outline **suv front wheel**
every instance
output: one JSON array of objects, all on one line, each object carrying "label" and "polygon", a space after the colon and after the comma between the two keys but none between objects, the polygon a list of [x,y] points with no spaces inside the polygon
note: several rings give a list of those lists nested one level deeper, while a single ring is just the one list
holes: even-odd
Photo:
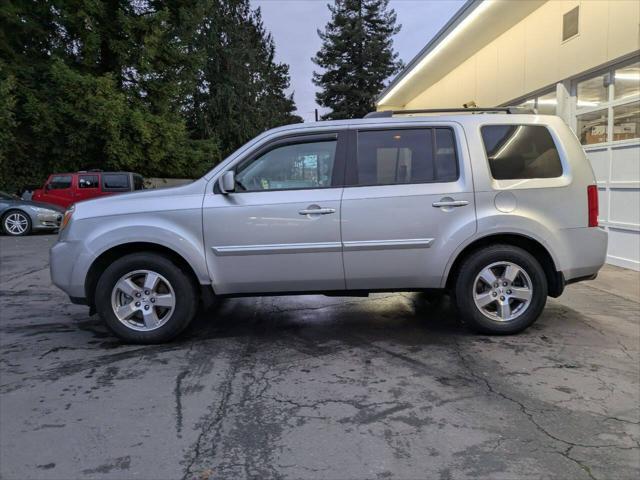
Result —
[{"label": "suv front wheel", "polygon": [[538,261],[524,249],[510,245],[496,245],[478,250],[465,259],[460,268],[455,285],[456,304],[466,323],[473,329],[482,333],[495,334],[513,334],[524,330],[537,320],[545,305],[548,291],[547,281],[544,271]]},{"label": "suv front wheel", "polygon": [[148,344],[166,342],[176,337],[191,322],[197,310],[198,301],[196,288],[188,273],[183,271],[167,257],[153,252],[128,254],[117,260],[107,267],[98,280],[95,293],[96,309],[107,325],[116,335],[127,342]]}]

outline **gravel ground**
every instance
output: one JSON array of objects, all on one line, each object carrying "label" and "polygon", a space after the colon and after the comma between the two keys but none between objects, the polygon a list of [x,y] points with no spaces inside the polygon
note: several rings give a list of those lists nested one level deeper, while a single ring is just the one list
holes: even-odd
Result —
[{"label": "gravel ground", "polygon": [[525,333],[510,338],[472,335],[461,326],[447,301],[435,306],[420,294],[377,294],[367,298],[289,297],[228,299],[203,314],[177,342],[160,346],[128,346],[120,343],[87,308],[70,304],[64,294],[49,283],[48,249],[56,239],[50,234],[17,239],[0,236],[0,477],[4,479],[137,478],[141,479],[304,478],[314,479],[415,478],[444,479],[636,479],[640,473],[640,274],[607,266],[598,281],[569,286],[562,298],[550,301],[541,319]]}]

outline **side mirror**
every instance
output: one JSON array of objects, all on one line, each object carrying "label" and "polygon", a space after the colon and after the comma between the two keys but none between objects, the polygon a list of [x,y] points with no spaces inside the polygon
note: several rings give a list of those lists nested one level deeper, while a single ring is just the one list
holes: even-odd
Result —
[{"label": "side mirror", "polygon": [[222,194],[227,194],[235,191],[235,177],[233,171],[227,171],[218,179],[218,183],[220,190]]}]

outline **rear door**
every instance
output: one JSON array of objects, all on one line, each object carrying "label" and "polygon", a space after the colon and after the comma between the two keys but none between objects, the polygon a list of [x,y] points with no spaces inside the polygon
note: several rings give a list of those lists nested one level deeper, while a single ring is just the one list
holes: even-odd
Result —
[{"label": "rear door", "polygon": [[100,192],[100,176],[96,173],[85,174],[78,174],[78,183],[74,193],[75,197],[75,201],[80,201],[85,200],[99,196]]},{"label": "rear door", "polygon": [[342,234],[346,289],[377,289],[432,288],[440,286],[446,264],[456,247],[475,232],[476,222],[470,163],[462,127],[455,122],[421,127],[370,129],[361,129],[352,133],[347,166],[347,177],[342,203]]}]

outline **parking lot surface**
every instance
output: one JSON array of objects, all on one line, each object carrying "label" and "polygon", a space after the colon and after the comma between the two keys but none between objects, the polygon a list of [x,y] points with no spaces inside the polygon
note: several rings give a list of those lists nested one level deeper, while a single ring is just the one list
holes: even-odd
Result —
[{"label": "parking lot surface", "polygon": [[122,345],[86,307],[71,305],[65,295],[50,284],[47,253],[56,236],[40,235],[25,238],[0,237],[0,477],[4,479],[48,478],[179,479],[263,478],[356,479],[370,478],[489,479],[636,479],[640,471],[640,279],[637,272],[607,267],[596,281],[569,286],[561,299],[550,299],[541,319],[522,335],[490,338],[467,332],[446,300],[435,305],[418,293],[375,294],[368,298],[278,297],[227,299],[201,315],[177,342],[159,346]]}]

